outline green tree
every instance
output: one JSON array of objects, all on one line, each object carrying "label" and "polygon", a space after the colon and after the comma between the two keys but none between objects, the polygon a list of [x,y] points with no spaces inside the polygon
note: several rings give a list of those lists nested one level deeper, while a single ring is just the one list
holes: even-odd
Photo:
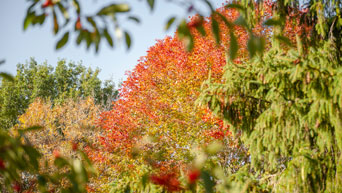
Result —
[{"label": "green tree", "polygon": [[[342,1],[307,1],[303,10],[299,1],[279,1],[274,4],[275,13],[272,18],[264,23],[275,27],[272,47],[263,54],[237,64],[228,59],[222,80],[218,83],[208,80],[203,83],[203,89],[198,101],[200,105],[209,106],[214,113],[228,124],[234,133],[241,136],[242,142],[249,148],[251,162],[234,174],[224,179],[231,187],[239,192],[243,191],[252,192],[342,192],[342,148],[341,83],[342,79],[341,50],[342,21],[341,17]],[[310,33],[297,35],[297,47],[285,42],[283,36],[284,19],[290,18],[297,10],[301,17],[301,23],[305,23]],[[244,13],[254,13],[251,1],[241,1],[241,7]],[[253,25],[253,14],[247,14],[244,18],[246,26]]]},{"label": "green tree", "polygon": [[101,104],[107,106],[117,98],[118,94],[112,81],[106,81],[104,84],[98,77],[100,69],[93,70],[89,67],[88,69],[81,64],[68,63],[64,60],[59,60],[55,69],[46,63],[42,64],[38,64],[35,60],[31,59],[28,64],[17,64],[17,73],[13,81],[9,81],[3,78],[1,85],[0,98],[1,103],[0,110],[0,126],[3,128],[9,128],[15,124],[18,116],[24,113],[29,104],[33,102],[37,98],[48,99],[52,101],[52,103],[61,103],[65,100],[71,98],[73,99],[84,98],[88,96],[93,96],[97,104]]}]

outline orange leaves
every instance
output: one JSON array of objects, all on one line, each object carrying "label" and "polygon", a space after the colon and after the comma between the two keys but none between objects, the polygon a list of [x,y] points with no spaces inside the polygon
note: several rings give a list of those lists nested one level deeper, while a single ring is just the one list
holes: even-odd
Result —
[{"label": "orange leaves", "polygon": [[[239,25],[232,28],[226,27],[225,20],[232,22],[239,17],[239,12],[231,8],[227,9],[221,8],[214,17],[220,27],[220,34],[221,44],[217,45],[211,31],[211,18],[204,18],[192,17],[189,25],[194,36],[194,49],[190,52],[186,51],[182,42],[176,37],[167,37],[162,40],[158,40],[147,52],[146,56],[140,58],[137,65],[132,71],[127,73],[127,79],[122,84],[120,91],[120,98],[115,102],[112,110],[102,113],[97,124],[103,129],[104,133],[99,139],[106,152],[99,152],[101,158],[111,157],[105,163],[111,163],[111,167],[118,171],[126,171],[138,165],[147,164],[155,169],[161,169],[157,163],[163,163],[167,170],[174,166],[181,167],[184,162],[184,157],[189,155],[193,144],[205,144],[217,139],[225,141],[228,151],[223,153],[234,154],[235,150],[242,155],[241,150],[235,149],[236,143],[231,134],[228,126],[224,126],[222,120],[213,117],[211,112],[196,107],[195,102],[198,97],[202,82],[208,79],[210,71],[212,83],[220,81],[223,73],[223,67],[226,63],[226,55],[231,39],[232,30],[240,47],[235,60],[237,64],[243,63],[248,58],[248,52],[246,46],[251,33]],[[268,42],[271,28],[264,28],[260,21],[253,30],[256,35],[265,35]],[[138,146],[145,136],[150,136],[159,139],[152,144]],[[157,184],[168,185],[164,180],[172,177],[165,175],[163,176],[154,176],[153,181]],[[271,8],[264,10],[263,19],[271,17]],[[197,27],[202,23],[207,36],[202,36]],[[198,177],[198,173],[192,173],[190,181],[194,182]],[[153,154],[158,154],[155,158]]]}]

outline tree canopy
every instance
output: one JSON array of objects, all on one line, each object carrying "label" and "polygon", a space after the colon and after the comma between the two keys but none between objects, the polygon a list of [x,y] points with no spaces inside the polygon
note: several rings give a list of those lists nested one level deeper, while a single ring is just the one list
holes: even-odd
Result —
[{"label": "tree canopy", "polygon": [[42,64],[38,64],[33,58],[27,64],[17,64],[17,73],[13,81],[9,81],[6,79],[2,79],[0,95],[1,106],[0,107],[0,113],[1,117],[0,122],[1,128],[11,128],[17,121],[17,117],[25,112],[26,108],[37,98],[51,100],[53,104],[60,103],[69,98],[76,99],[80,97],[84,98],[88,96],[93,96],[97,104],[101,104],[104,106],[110,106],[112,101],[116,100],[117,94],[114,83],[110,81],[102,81],[97,77],[100,71],[99,69],[93,70],[91,68],[87,68],[80,63],[76,64],[72,62],[67,63],[66,60],[60,60],[55,68],[46,63]]}]

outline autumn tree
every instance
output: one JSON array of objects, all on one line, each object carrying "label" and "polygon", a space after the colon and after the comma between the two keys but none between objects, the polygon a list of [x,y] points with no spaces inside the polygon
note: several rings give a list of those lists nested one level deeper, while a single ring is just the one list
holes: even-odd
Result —
[{"label": "autumn tree", "polygon": [[[79,98],[78,100],[69,99],[60,104],[52,105],[51,101],[38,98],[30,104],[27,110],[19,118],[19,123],[14,126],[11,131],[16,137],[23,129],[38,126],[42,127],[41,129],[27,133],[24,138],[31,142],[29,143],[34,147],[42,154],[42,158],[40,161],[40,171],[44,173],[51,174],[62,169],[58,167],[53,167],[56,157],[60,156],[74,158],[79,157],[76,152],[91,144],[96,145],[101,132],[96,128],[95,123],[97,117],[101,110],[101,106],[95,103],[94,99],[90,97],[83,99]],[[32,179],[25,179],[25,183],[30,184],[30,180],[34,181],[34,176],[31,176]]]},{"label": "autumn tree", "polygon": [[[126,186],[137,188],[142,176],[149,171],[158,172],[169,178],[168,182],[178,178],[181,170],[188,170],[187,165],[191,163],[196,156],[192,150],[197,146],[205,146],[217,139],[225,145],[225,150],[211,159],[218,164],[225,168],[227,172],[236,172],[240,167],[249,162],[248,150],[235,138],[231,134],[230,128],[224,125],[222,121],[214,118],[208,108],[196,108],[195,102],[199,95],[202,82],[209,77],[215,82],[222,78],[223,68],[229,55],[229,45],[231,41],[236,41],[243,46],[248,41],[249,37],[248,31],[238,26],[230,28],[225,25],[225,21],[232,22],[240,16],[238,9],[224,7],[217,10],[214,21],[210,18],[203,18],[195,15],[188,24],[194,37],[194,44],[192,52],[186,52],[184,45],[184,40],[180,40],[177,35],[160,40],[147,51],[147,56],[141,58],[133,71],[128,74],[127,80],[123,82],[120,92],[120,99],[115,102],[112,110],[102,113],[98,125],[105,130],[105,136],[101,138],[104,152],[90,154],[92,158],[112,167],[114,176],[113,188],[117,191],[124,190]],[[217,22],[222,30],[219,35],[223,43],[218,46],[211,30],[212,22]],[[253,28],[254,33],[264,37],[270,37],[270,30],[264,29],[260,23]],[[239,47],[236,62],[241,62],[248,59],[248,51],[246,47]],[[271,7],[267,8],[263,16],[266,21],[271,15]],[[203,31],[209,36],[203,36],[196,27],[203,21]],[[266,47],[270,44],[270,38],[265,38],[264,43]],[[290,40],[295,40],[292,32]],[[232,33],[239,34],[237,38]],[[105,152],[113,152],[111,155]],[[171,175],[164,173],[175,173]]]}]

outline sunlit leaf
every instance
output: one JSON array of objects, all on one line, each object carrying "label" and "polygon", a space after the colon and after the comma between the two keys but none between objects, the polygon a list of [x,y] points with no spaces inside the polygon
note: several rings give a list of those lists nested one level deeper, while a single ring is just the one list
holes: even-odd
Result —
[{"label": "sunlit leaf", "polygon": [[28,13],[27,13],[26,17],[25,17],[23,25],[23,28],[25,31],[32,22],[34,17],[35,17],[35,13],[34,12],[30,12]]}]

